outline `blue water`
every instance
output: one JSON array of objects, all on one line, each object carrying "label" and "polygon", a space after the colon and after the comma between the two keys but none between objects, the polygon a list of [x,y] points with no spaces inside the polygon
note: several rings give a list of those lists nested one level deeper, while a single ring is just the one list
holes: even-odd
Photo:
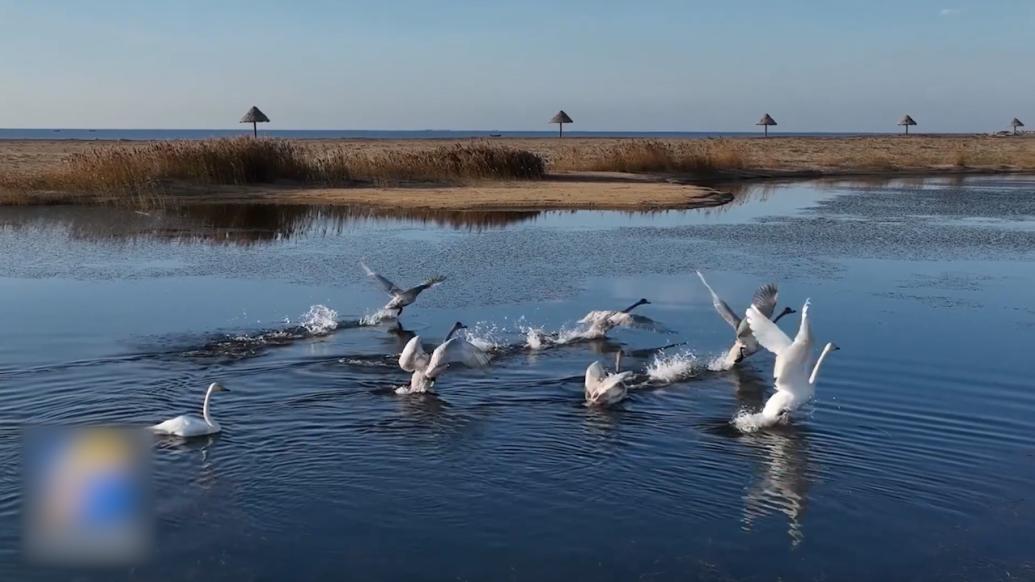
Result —
[{"label": "blue water", "polygon": [[[0,128],[0,140],[147,140],[202,139],[252,135],[251,125],[243,125],[238,129],[118,129]],[[300,139],[442,139],[487,138],[499,133],[501,137],[521,138],[556,137],[556,131],[454,130],[272,130],[260,127],[259,132],[261,136]],[[649,138],[696,138],[754,136],[759,132],[687,132],[579,131],[566,129],[564,135],[570,137],[626,137]],[[817,132],[809,133],[785,132],[781,135],[808,136],[826,136],[871,135],[858,133]]]},{"label": "blue water", "polygon": [[[20,426],[42,423],[144,425],[199,408],[205,385],[217,380],[232,388],[212,404],[224,433],[187,444],[161,439],[153,445],[158,544],[151,561],[130,571],[83,573],[79,579],[211,580],[360,579],[671,580],[1010,580],[1035,578],[1035,439],[1033,370],[1028,344],[1035,328],[1035,178],[983,177],[870,184],[816,182],[741,189],[733,203],[719,208],[641,214],[606,212],[394,212],[347,208],[208,206],[140,214],[127,210],[69,207],[0,209],[0,318],[6,329],[0,353],[0,580],[68,579],[70,573],[33,567],[19,560]],[[771,389],[772,357],[761,352],[731,372],[710,371],[706,364],[728,347],[733,333],[718,316],[693,270],[699,269],[736,310],[767,280],[779,283],[782,303],[798,307],[810,297],[815,335],[842,346],[825,367],[814,403],[787,426],[742,435],[728,422],[740,412],[758,410]],[[412,332],[436,343],[457,319],[506,349],[487,370],[452,370],[439,381],[437,396],[397,396],[391,391],[408,380],[395,361]],[[653,301],[641,311],[672,329],[672,334],[616,329],[610,339],[538,351],[521,349],[525,326],[565,329],[590,309],[622,308],[641,296]],[[652,380],[614,410],[592,410],[582,406],[582,375],[591,361],[611,362],[617,348],[630,353],[624,364],[646,376],[657,358],[684,375],[671,382]],[[403,329],[356,324],[387,300],[357,266],[361,258],[405,286],[437,273],[449,277],[403,314]],[[335,309],[338,329],[305,330],[306,312],[317,303]],[[686,341],[657,357],[652,347]]]}]

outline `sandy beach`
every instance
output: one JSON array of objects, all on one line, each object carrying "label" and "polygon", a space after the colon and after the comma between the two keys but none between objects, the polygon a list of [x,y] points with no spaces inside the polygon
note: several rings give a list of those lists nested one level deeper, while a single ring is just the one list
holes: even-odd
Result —
[{"label": "sandy beach", "polygon": [[[619,209],[678,208],[723,204],[730,197],[709,185],[721,182],[778,178],[876,176],[1035,171],[1035,136],[997,137],[978,135],[886,135],[849,137],[795,137],[639,140],[612,138],[499,138],[488,140],[302,140],[290,142],[315,158],[337,151],[361,152],[371,156],[383,156],[475,142],[536,153],[546,162],[547,174],[543,180],[521,181],[485,179],[446,183],[407,182],[396,184],[369,184],[346,188],[281,183],[240,186],[197,184],[166,184],[163,192],[192,203],[225,202],[356,204],[390,207],[448,209],[523,209],[576,208]],[[130,152],[150,147],[154,142],[140,141],[0,140],[0,173],[6,176],[29,176],[59,169],[71,155],[110,149]],[[3,193],[5,203],[28,204],[65,201],[116,202],[118,197],[95,193],[70,199],[67,192],[15,191],[8,187]],[[643,159],[643,145],[667,151],[675,159],[706,151],[717,160],[705,171],[658,167],[656,159]]]}]

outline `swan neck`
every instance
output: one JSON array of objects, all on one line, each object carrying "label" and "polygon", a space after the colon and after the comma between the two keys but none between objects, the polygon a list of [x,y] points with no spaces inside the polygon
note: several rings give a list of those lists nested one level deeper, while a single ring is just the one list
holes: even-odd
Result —
[{"label": "swan neck", "polygon": [[454,325],[450,330],[446,336],[444,341],[449,341],[460,328],[459,326],[454,324]]},{"label": "swan neck", "polygon": [[213,422],[210,416],[210,401],[213,391],[211,388],[206,391],[203,407],[203,420],[208,424],[212,426]]},{"label": "swan neck", "polygon": [[638,301],[621,311],[623,313],[628,313],[630,312],[637,307],[643,303],[640,301]]},{"label": "swan neck", "polygon": [[622,357],[622,351],[620,350],[616,353],[615,372],[617,374],[621,372],[620,368]]},{"label": "swan neck", "polygon": [[809,379],[809,384],[815,386],[818,377],[820,369],[826,357],[832,350],[832,345],[828,343],[824,348],[815,365]]},{"label": "swan neck", "polygon": [[791,312],[785,310],[778,314],[776,318],[772,320],[774,324],[775,323],[776,323]]}]

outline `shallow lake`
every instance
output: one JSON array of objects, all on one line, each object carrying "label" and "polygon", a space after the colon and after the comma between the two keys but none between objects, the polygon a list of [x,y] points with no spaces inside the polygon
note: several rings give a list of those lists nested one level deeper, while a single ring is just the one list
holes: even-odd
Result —
[{"label": "shallow lake", "polygon": [[[1035,578],[1035,380],[1030,344],[1035,329],[1035,177],[974,177],[865,183],[821,182],[739,186],[734,203],[719,208],[651,213],[587,212],[395,212],[345,208],[207,206],[142,212],[70,207],[0,209],[0,318],[6,331],[0,350],[0,579],[67,579],[69,573],[25,565],[20,558],[21,427],[40,424],[145,426],[198,408],[209,381],[232,388],[212,401],[224,433],[188,442],[158,438],[152,447],[158,537],[151,562],[115,577],[146,580],[431,579],[995,580]],[[708,364],[729,347],[733,333],[715,311],[695,269],[740,313],[761,283],[778,282],[781,303],[797,308],[809,297],[816,341],[838,343],[819,380],[815,401],[785,426],[744,435],[729,424],[740,412],[758,410],[771,390],[772,355],[760,352],[732,371],[711,371]],[[436,344],[456,319],[469,325],[469,335],[501,350],[487,370],[452,369],[437,382],[437,395],[395,395],[409,377],[395,364],[401,347],[415,333]],[[528,329],[569,330],[587,310],[623,308],[642,296],[652,301],[636,311],[664,323],[670,333],[618,328],[607,339],[536,350],[524,347]],[[583,373],[594,359],[610,366],[617,349],[646,380],[617,408],[597,411],[583,406]],[[361,259],[405,288],[435,274],[448,277],[404,312],[400,328],[359,324],[388,299],[363,273]],[[793,335],[799,316],[780,322]]]}]

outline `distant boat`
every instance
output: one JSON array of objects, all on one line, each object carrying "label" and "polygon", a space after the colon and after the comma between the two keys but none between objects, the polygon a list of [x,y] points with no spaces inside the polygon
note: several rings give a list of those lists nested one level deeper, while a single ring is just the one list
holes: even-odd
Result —
[{"label": "distant boat", "polygon": [[499,132],[493,132],[488,135],[491,137],[502,137],[503,134]]}]

